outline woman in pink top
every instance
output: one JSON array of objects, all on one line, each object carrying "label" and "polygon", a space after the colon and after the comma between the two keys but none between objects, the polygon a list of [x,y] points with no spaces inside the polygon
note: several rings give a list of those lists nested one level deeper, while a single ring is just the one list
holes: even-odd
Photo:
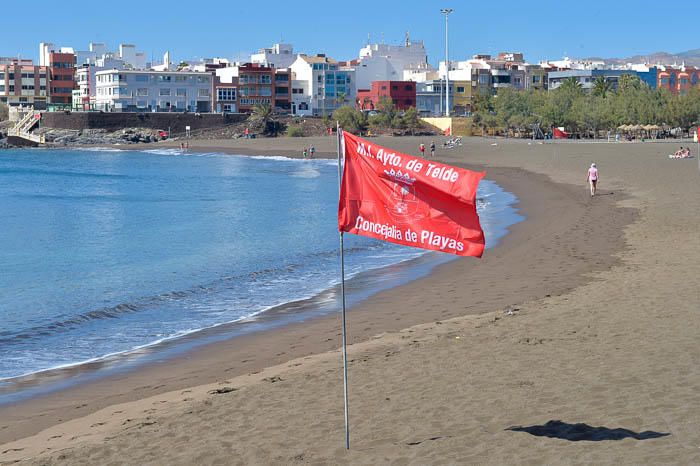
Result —
[{"label": "woman in pink top", "polygon": [[596,192],[598,177],[598,171],[595,163],[592,163],[588,171],[587,180],[590,184],[590,188],[591,196],[594,196]]}]

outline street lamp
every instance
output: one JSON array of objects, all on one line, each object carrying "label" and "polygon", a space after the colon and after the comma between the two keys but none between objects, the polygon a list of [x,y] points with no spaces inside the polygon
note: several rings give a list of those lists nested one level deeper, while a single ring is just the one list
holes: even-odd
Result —
[{"label": "street lamp", "polygon": [[445,103],[445,116],[448,117],[450,116],[449,98],[449,64],[448,41],[448,17],[454,10],[451,8],[443,8],[439,11],[445,16],[445,54],[446,76]]}]

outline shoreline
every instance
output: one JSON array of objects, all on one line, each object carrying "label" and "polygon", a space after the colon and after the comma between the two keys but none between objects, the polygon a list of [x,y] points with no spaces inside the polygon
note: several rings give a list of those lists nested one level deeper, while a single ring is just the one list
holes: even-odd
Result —
[{"label": "shoreline", "polygon": [[[616,262],[612,255],[622,248],[621,244],[598,245],[605,251],[607,259],[553,279],[555,283],[524,288],[522,284],[508,275],[508,257],[514,254],[527,260],[527,251],[523,251],[523,243],[546,224],[552,207],[558,216],[568,216],[569,223],[579,221],[589,206],[580,203],[572,210],[569,202],[577,197],[573,187],[551,182],[544,176],[517,169],[487,167],[489,178],[519,198],[518,208],[524,212],[528,220],[515,225],[511,230],[480,264],[475,261],[454,261],[440,266],[427,277],[373,296],[348,313],[349,344],[366,341],[381,333],[396,332],[413,325],[452,318],[467,314],[478,314],[517,305],[524,301],[563,293],[589,280],[584,275],[594,270],[602,270]],[[290,360],[337,349],[337,316],[327,316],[254,335],[211,344],[184,355],[176,361],[158,362],[132,372],[117,375],[0,409],[5,426],[0,432],[0,444],[35,434],[48,427],[89,414],[108,406],[207,383],[214,383],[224,378],[254,373]],[[378,316],[372,311],[375,307],[390,309],[393,301],[408,301],[421,300],[424,306],[430,301],[423,292],[437,287],[454,286],[454,276],[469,276],[473,270],[484,276],[471,286],[481,295],[491,280],[507,278],[510,290],[502,290],[462,308],[450,309],[433,309],[428,313],[412,311],[402,315],[395,311]],[[620,223],[607,227],[620,227],[632,221],[633,214],[618,216]],[[268,149],[252,155],[281,155],[278,149]],[[224,354],[235,354],[239,362],[235,363]],[[544,266],[539,272],[550,275]],[[609,208],[614,199],[603,203]],[[190,151],[200,150],[192,144]],[[532,282],[535,277],[529,276],[527,281]]]}]

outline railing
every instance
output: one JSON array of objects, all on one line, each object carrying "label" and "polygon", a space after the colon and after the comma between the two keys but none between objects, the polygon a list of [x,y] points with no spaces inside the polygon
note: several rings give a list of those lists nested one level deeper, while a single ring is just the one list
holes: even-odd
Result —
[{"label": "railing", "polygon": [[40,144],[45,144],[45,135],[36,135],[29,132],[38,122],[40,118],[40,113],[36,112],[31,108],[26,115],[19,120],[15,126],[8,131],[8,136],[14,136]]}]

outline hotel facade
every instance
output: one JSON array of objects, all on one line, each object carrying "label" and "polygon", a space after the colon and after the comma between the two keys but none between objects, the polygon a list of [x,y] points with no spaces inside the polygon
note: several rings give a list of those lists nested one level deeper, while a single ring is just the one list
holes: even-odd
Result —
[{"label": "hotel facade", "polygon": [[114,69],[97,72],[95,76],[96,93],[95,102],[96,109],[104,111],[167,112],[182,112],[186,111],[204,113],[211,112],[213,108],[213,88],[214,84],[213,73],[192,72],[160,71],[121,70]]}]

